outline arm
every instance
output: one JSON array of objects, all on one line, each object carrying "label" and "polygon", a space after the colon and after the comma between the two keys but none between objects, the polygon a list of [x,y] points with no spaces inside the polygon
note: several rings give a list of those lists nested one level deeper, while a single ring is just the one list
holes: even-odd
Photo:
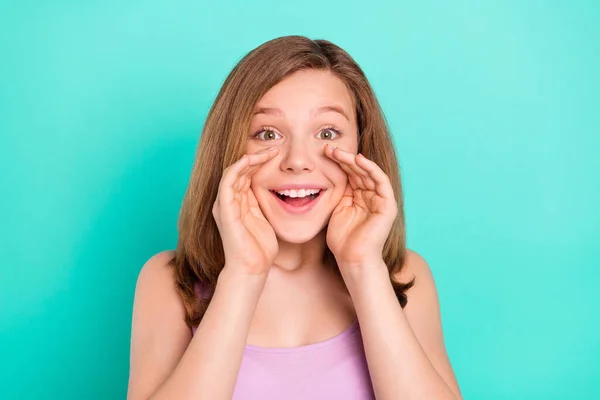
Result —
[{"label": "arm", "polygon": [[379,259],[379,266],[371,265],[367,268],[345,268],[348,275],[344,277],[353,300],[360,323],[367,361],[377,399],[386,400],[405,399],[409,400],[434,399],[463,400],[446,352],[443,338],[438,298],[432,274],[425,260],[416,253],[409,250],[407,264],[401,273],[406,278],[401,281],[406,281],[415,276],[415,285],[407,292],[408,300],[407,306],[402,309],[395,295],[384,261]]},{"label": "arm", "polygon": [[129,400],[192,399],[231,399],[242,358],[251,320],[266,279],[263,275],[242,275],[225,267],[221,273],[211,302],[194,336],[183,320],[184,312],[183,304],[175,288],[172,270],[165,265],[174,257],[174,252],[162,252],[151,258],[143,267],[138,279],[135,296],[132,322],[130,372],[128,395]]}]

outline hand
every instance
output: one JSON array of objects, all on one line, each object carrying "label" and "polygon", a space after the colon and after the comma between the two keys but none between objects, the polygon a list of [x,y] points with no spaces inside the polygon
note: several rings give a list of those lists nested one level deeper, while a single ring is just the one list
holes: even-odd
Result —
[{"label": "hand", "polygon": [[220,183],[216,200],[212,210],[223,244],[226,262],[226,266],[238,271],[251,274],[267,274],[278,252],[278,242],[273,229],[262,213],[250,185],[252,175],[266,162],[274,157],[279,151],[277,147],[272,147],[253,154],[247,154],[224,170]]},{"label": "hand", "polygon": [[359,266],[366,262],[380,260],[383,256],[383,248],[398,212],[398,207],[389,178],[377,164],[361,155],[357,155],[327,145],[325,151],[326,156],[338,163],[348,176],[348,181],[345,192],[341,200],[334,210],[328,225],[326,239],[328,247],[333,253],[340,268],[346,265]]}]

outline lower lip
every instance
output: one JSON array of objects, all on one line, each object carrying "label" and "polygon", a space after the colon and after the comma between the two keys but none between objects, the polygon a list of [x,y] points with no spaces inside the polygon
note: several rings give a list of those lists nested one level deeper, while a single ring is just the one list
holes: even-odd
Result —
[{"label": "lower lip", "polygon": [[279,204],[288,212],[294,214],[301,214],[309,211],[316,205],[319,200],[324,194],[325,190],[321,190],[316,198],[311,201],[303,206],[297,207],[287,203],[279,198],[275,192],[271,192]]}]

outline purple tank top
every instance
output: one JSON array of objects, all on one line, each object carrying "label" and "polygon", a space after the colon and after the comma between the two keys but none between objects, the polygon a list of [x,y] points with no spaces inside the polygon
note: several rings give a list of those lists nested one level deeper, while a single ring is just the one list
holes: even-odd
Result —
[{"label": "purple tank top", "polygon": [[[335,337],[316,343],[294,348],[266,348],[246,344],[232,400],[308,400],[371,400],[375,398],[365,356],[358,320],[356,318],[351,326]],[[196,327],[192,327],[192,334],[196,332]],[[199,286],[195,290],[200,294]]]}]

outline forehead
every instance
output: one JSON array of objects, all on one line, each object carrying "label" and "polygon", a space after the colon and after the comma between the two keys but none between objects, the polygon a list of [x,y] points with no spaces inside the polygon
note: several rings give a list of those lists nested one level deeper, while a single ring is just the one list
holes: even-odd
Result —
[{"label": "forehead", "polygon": [[350,121],[354,120],[355,114],[353,96],[343,81],[332,73],[328,71],[308,69],[296,72],[286,78],[270,89],[265,94],[257,103],[255,109],[255,114],[274,114],[278,116],[286,115],[296,112],[305,112],[310,111],[317,114],[325,108],[336,108],[346,115]]}]

